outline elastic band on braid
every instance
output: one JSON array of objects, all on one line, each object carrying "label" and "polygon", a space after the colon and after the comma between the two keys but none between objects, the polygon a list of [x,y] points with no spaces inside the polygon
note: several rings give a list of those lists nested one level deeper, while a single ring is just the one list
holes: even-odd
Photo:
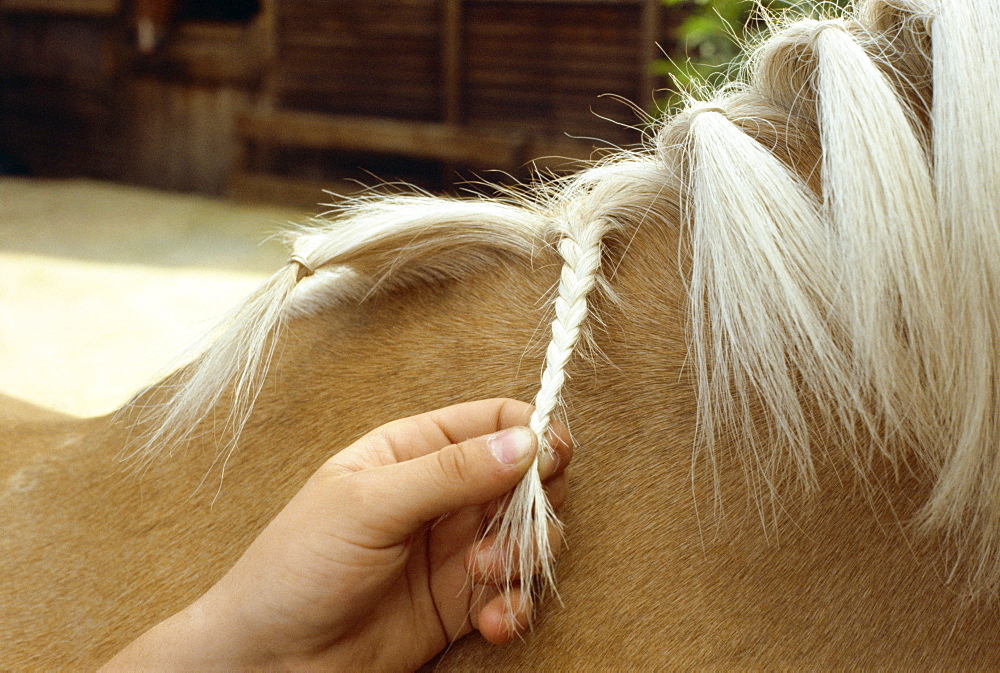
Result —
[{"label": "elastic band on braid", "polygon": [[288,264],[294,263],[298,265],[298,269],[296,277],[296,282],[300,281],[304,278],[315,274],[315,269],[311,263],[302,255],[298,253],[294,253],[289,258]]},{"label": "elastic band on braid", "polygon": [[[567,226],[558,245],[559,252],[564,261],[555,304],[555,318],[551,325],[552,336],[547,349],[540,389],[534,400],[535,409],[528,425],[538,438],[538,450],[535,463],[516,488],[497,528],[497,544],[502,556],[507,577],[518,577],[525,593],[555,588],[553,553],[550,537],[550,529],[557,531],[562,528],[546,497],[537,467],[540,457],[553,454],[547,437],[552,415],[561,400],[561,393],[566,377],[566,367],[579,341],[588,313],[587,297],[596,285],[601,264],[603,238],[609,227],[604,219],[599,219],[577,227]],[[541,587],[531,580],[536,577],[541,578]]]}]

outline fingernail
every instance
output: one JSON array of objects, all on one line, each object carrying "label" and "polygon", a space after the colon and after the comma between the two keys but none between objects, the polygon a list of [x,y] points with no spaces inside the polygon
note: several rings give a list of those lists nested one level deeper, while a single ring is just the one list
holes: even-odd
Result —
[{"label": "fingernail", "polygon": [[484,576],[488,575],[492,567],[495,555],[491,547],[487,547],[477,551],[475,560],[476,566],[475,570],[479,575]]},{"label": "fingernail", "polygon": [[487,436],[487,445],[492,454],[503,464],[515,464],[519,462],[529,453],[534,439],[533,434],[527,427],[514,427]]},{"label": "fingernail", "polygon": [[558,465],[558,457],[554,451],[548,450],[550,451],[542,451],[538,457],[538,464],[537,468],[539,473],[543,479],[554,473]]}]

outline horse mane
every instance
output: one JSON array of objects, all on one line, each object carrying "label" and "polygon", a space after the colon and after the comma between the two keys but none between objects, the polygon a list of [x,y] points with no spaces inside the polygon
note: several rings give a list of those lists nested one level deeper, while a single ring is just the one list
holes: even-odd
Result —
[{"label": "horse mane", "polygon": [[[204,355],[179,377],[171,400],[153,410],[152,430],[132,455],[143,461],[182,443],[223,400],[230,411],[228,447],[231,451],[253,407],[287,316],[324,306],[473,274],[504,257],[526,259],[543,246],[555,247],[563,261],[546,360],[531,426],[543,441],[564,384],[566,366],[585,334],[592,291],[610,287],[605,270],[608,241],[644,226],[668,226],[679,198],[690,253],[689,290],[691,368],[698,394],[697,452],[713,464],[723,439],[772,491],[789,479],[814,489],[817,438],[837,439],[862,474],[879,454],[894,462],[911,453],[935,478],[922,523],[965,544],[978,586],[995,592],[1000,582],[1000,422],[996,422],[1000,320],[993,317],[1000,285],[1000,215],[989,199],[1000,193],[1000,149],[994,125],[1000,118],[1000,65],[993,56],[1000,33],[1000,7],[990,0],[865,0],[843,18],[775,20],[753,55],[745,84],[729,84],[705,102],[694,102],[650,132],[650,147],[609,159],[575,176],[532,188],[532,193],[505,201],[404,196],[362,199],[291,238],[292,259],[227,320]],[[556,523],[532,469],[496,526],[511,569],[552,582],[547,526]]]},{"label": "horse mane", "polygon": [[292,316],[308,314],[327,306],[450,278],[461,278],[504,256],[528,256],[546,224],[537,213],[511,204],[480,200],[440,199],[417,195],[367,196],[355,198],[287,234],[286,241],[293,252],[288,263],[271,276],[243,304],[228,314],[206,338],[201,356],[169,382],[170,398],[151,407],[140,392],[127,408],[138,412],[139,423],[148,429],[136,438],[124,459],[143,464],[190,441],[201,423],[222,406],[228,407],[222,450],[226,454],[235,447],[259,394],[286,321]]},{"label": "horse mane", "polygon": [[[991,200],[1000,190],[1000,137],[994,127],[1000,116],[1000,69],[992,55],[999,43],[1000,5],[974,0],[868,0],[843,19],[801,19],[779,27],[754,53],[749,84],[707,103],[695,104],[660,131],[659,147],[667,162],[686,162],[685,209],[691,232],[690,316],[692,361],[699,394],[699,445],[712,461],[714,444],[723,436],[771,489],[791,476],[808,489],[815,484],[815,438],[842,445],[862,474],[877,453],[897,463],[911,453],[935,479],[922,515],[924,527],[952,536],[965,551],[974,585],[995,593],[1000,584],[1000,426],[995,419],[1000,372],[996,362],[1000,325],[994,315],[1000,278],[1000,215]],[[753,412],[766,410],[763,427]]]}]

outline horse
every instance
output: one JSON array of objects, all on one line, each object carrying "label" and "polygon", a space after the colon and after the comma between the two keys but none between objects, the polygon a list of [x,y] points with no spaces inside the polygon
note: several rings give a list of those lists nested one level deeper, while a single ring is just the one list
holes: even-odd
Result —
[{"label": "horse", "polygon": [[655,125],[646,148],[615,156],[577,175],[494,200],[404,196],[364,200],[293,238],[291,260],[224,323],[205,355],[143,392],[115,415],[85,420],[54,418],[32,409],[3,404],[0,661],[4,668],[92,667],[208,589],[325,458],[380,423],[461,400],[497,396],[541,400],[570,427],[576,447],[563,523],[567,545],[558,559],[558,597],[541,604],[530,634],[498,649],[473,635],[454,643],[430,665],[437,669],[773,667],[987,668],[998,662],[999,493],[996,412],[1000,218],[989,199],[1000,192],[998,156],[1000,7],[989,0],[865,0],[841,18],[775,20],[749,62],[747,78]]}]

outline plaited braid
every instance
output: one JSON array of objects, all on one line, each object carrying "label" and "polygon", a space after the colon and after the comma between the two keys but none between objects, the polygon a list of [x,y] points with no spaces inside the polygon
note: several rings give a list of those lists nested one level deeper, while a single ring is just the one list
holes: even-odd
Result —
[{"label": "plaited braid", "polygon": [[540,444],[544,451],[551,451],[546,440],[552,413],[556,408],[565,379],[565,369],[579,340],[588,312],[587,298],[595,286],[601,262],[601,241],[607,228],[601,220],[587,225],[574,232],[568,231],[558,244],[559,252],[564,261],[555,308],[556,317],[551,326],[552,337],[547,349],[540,389],[534,400],[535,410],[530,421],[530,427],[538,436]]},{"label": "plaited braid", "polygon": [[[538,451],[534,465],[515,490],[508,507],[498,525],[497,538],[509,576],[516,573],[526,591],[555,589],[553,554],[550,533],[561,528],[544,492],[537,466],[540,457],[553,454],[548,435],[552,416],[561,401],[561,392],[566,379],[566,368],[581,337],[588,314],[588,297],[597,283],[601,266],[602,240],[610,227],[606,219],[600,218],[581,225],[567,225],[561,233],[558,250],[564,262],[555,303],[555,317],[551,326],[552,337],[547,348],[540,389],[534,400],[535,409],[528,425],[538,438]],[[541,587],[531,581],[535,576],[541,580]]]}]

